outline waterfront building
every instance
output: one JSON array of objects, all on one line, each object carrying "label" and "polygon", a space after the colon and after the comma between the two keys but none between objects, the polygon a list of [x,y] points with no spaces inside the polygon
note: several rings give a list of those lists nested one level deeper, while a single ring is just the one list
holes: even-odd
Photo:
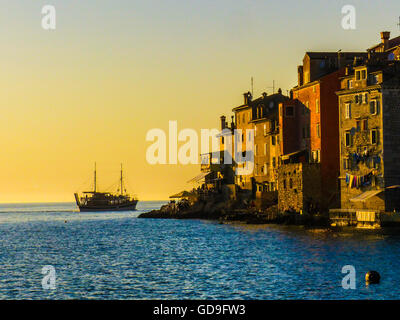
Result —
[{"label": "waterfront building", "polygon": [[[243,94],[244,98],[244,103],[241,105],[232,109],[235,115],[235,119],[236,127],[240,133],[240,139],[242,143],[242,152],[244,153],[251,148],[247,148],[248,144],[246,137],[246,130],[250,130],[254,129],[253,123],[251,122],[252,118],[252,103],[251,105],[252,98],[252,94],[249,92]],[[241,189],[252,190],[253,188],[253,174],[247,175],[239,175],[235,177],[235,182]],[[238,166],[244,166],[244,164],[239,163]]]},{"label": "waterfront building", "polygon": [[[335,93],[340,87],[340,77],[344,75],[345,65],[353,60],[357,56],[365,57],[366,53],[356,52],[306,52],[302,65],[298,67],[298,85],[291,90],[291,99],[281,104],[279,113],[280,141],[281,156],[279,163],[282,168],[279,182],[279,188],[285,183],[284,176],[290,170],[283,167],[289,163],[318,164],[313,170],[302,170],[303,174],[313,174],[309,182],[321,187],[322,191],[313,197],[313,204],[294,205],[291,199],[298,199],[300,193],[307,194],[298,188],[287,188],[284,194],[280,193],[279,204],[281,208],[295,207],[300,208],[312,206],[319,207],[323,210],[336,206],[339,202],[339,195],[337,178],[339,174],[339,142],[337,97]],[[288,196],[291,191],[294,196]],[[304,203],[307,200],[303,197]]]},{"label": "waterfront building", "polygon": [[280,88],[277,93],[270,95],[263,93],[261,97],[253,100],[250,93],[244,94],[244,104],[233,109],[235,116],[237,129],[241,129],[242,151],[249,151],[246,130],[250,129],[254,130],[254,144],[253,148],[254,156],[254,169],[251,175],[240,175],[236,176],[236,184],[243,189],[251,190],[254,198],[262,198],[264,197],[271,198],[270,192],[276,194],[277,188],[277,175],[278,159],[280,154],[279,139],[278,107],[281,102],[285,101],[289,98],[283,94]]},{"label": "waterfront building", "polygon": [[280,148],[279,123],[278,118],[279,104],[288,99],[287,96],[282,95],[282,91],[280,88],[276,94],[268,95],[265,93],[259,98],[251,102],[252,108],[252,118],[251,122],[254,127],[254,170],[253,175],[255,184],[256,198],[264,199],[271,201],[277,199],[277,177],[278,161],[280,154]]},{"label": "waterfront building", "polygon": [[[340,167],[340,174],[341,210],[350,213],[354,213],[363,209],[374,212],[400,210],[400,195],[398,187],[400,182],[400,61],[388,60],[386,45],[384,41],[375,50],[371,50],[367,59],[356,59],[353,64],[346,68],[346,74],[341,80],[341,88],[337,93],[339,101],[339,107]],[[387,41],[389,35],[382,33],[382,40]]]},{"label": "waterfront building", "polygon": [[[388,31],[384,31],[380,33],[381,38],[381,42],[368,49],[367,48],[367,52],[374,53],[387,53],[388,60],[393,60],[397,57],[394,55],[389,55],[394,52],[398,53],[400,51],[398,51],[400,47],[400,36],[390,39],[390,32]],[[399,60],[398,56],[396,60]]]}]

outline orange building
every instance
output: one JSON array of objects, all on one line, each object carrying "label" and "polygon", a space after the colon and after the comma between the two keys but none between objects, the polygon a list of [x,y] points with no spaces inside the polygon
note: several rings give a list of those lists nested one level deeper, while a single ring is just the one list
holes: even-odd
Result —
[{"label": "orange building", "polygon": [[336,206],[340,200],[340,195],[338,183],[339,169],[339,125],[338,100],[335,93],[340,87],[340,79],[345,73],[344,65],[351,62],[356,56],[366,56],[366,53],[351,53],[307,52],[303,60],[303,65],[298,67],[298,85],[292,89],[290,100],[281,104],[280,108],[279,117],[281,148],[281,164],[297,162],[310,163],[319,163],[319,174],[314,177],[316,184],[322,186],[322,196],[317,201],[319,206],[325,209]]}]

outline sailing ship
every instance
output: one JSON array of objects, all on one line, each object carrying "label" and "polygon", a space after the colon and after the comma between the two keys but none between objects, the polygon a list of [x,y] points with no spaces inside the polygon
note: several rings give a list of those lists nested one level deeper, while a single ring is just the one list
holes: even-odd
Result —
[{"label": "sailing ship", "polygon": [[138,199],[127,194],[124,188],[123,175],[122,165],[121,163],[120,182],[119,193],[103,192],[97,191],[97,174],[96,165],[95,163],[94,174],[94,187],[93,191],[85,191],[81,197],[76,193],[74,194],[77,206],[78,206],[81,212],[90,211],[127,211],[136,210],[136,206],[138,202]]}]

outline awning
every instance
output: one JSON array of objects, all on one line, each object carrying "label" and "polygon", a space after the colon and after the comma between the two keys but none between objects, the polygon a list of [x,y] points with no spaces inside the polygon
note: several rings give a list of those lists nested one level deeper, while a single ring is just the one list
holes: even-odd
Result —
[{"label": "awning", "polygon": [[196,182],[197,182],[203,179],[209,174],[212,172],[209,171],[207,172],[203,172],[195,177],[188,181],[187,183]]},{"label": "awning", "polygon": [[281,158],[282,160],[286,160],[290,159],[290,157],[297,155],[299,155],[305,152],[307,150],[298,150],[298,151],[288,154],[282,155]]},{"label": "awning", "polygon": [[379,190],[375,190],[367,191],[351,199],[350,200],[350,201],[355,202],[363,202],[367,200],[372,197],[377,195],[384,191],[383,189]]}]

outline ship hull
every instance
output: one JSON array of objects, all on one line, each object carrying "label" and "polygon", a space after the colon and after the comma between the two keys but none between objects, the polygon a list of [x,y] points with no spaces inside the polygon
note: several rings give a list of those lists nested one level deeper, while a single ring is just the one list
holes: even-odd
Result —
[{"label": "ship hull", "polygon": [[138,201],[134,201],[124,204],[116,205],[96,206],[89,206],[79,205],[78,203],[78,206],[81,212],[86,212],[105,211],[132,211],[136,210],[136,206]]}]

